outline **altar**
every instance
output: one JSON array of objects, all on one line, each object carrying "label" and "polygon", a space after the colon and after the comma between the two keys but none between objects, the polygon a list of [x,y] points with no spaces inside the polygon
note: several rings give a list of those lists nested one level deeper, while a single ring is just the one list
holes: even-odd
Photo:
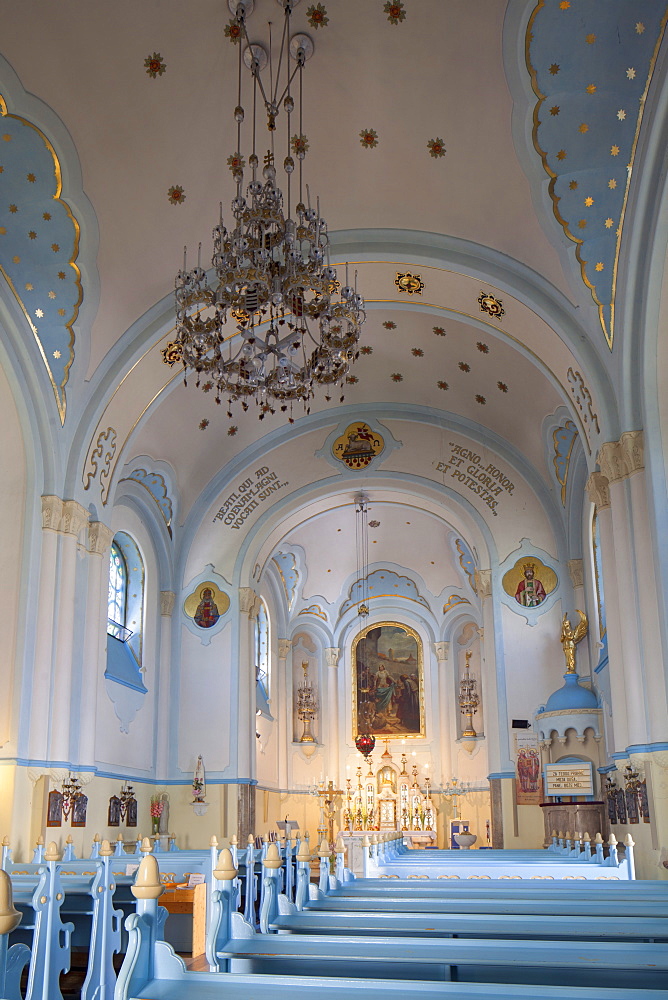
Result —
[{"label": "altar", "polygon": [[401,769],[393,761],[387,741],[379,769],[374,769],[370,761],[368,773],[363,778],[361,766],[357,768],[357,780],[356,787],[348,778],[344,801],[342,834],[348,850],[347,865],[356,875],[362,872],[362,853],[364,838],[380,832],[394,832],[401,833],[408,847],[425,847],[436,844],[436,813],[431,796],[429,776],[424,776],[422,788],[418,778],[418,766],[413,764],[412,779],[407,770],[407,759],[404,753],[401,758]]},{"label": "altar", "polygon": [[[346,850],[346,867],[357,877],[363,877],[363,862],[364,840],[365,836],[371,837],[379,832],[376,830],[366,830],[362,831],[341,831]],[[437,834],[435,830],[421,830],[419,831],[400,831],[405,844],[410,848],[423,848],[437,845]]]}]

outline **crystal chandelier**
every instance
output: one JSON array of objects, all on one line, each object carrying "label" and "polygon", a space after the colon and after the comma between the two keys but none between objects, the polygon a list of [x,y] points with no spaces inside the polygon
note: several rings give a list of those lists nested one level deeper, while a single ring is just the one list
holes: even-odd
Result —
[{"label": "crystal chandelier", "polygon": [[[216,403],[226,402],[230,418],[233,404],[239,402],[245,411],[254,400],[261,418],[278,408],[284,412],[300,401],[308,414],[316,385],[341,386],[352,361],[356,359],[361,326],[365,319],[364,299],[348,281],[339,289],[336,269],[330,265],[327,224],[320,214],[319,198],[314,208],[302,178],[302,164],[309,145],[302,128],[303,68],[314,47],[309,36],[302,34],[290,35],[291,14],[298,0],[277,0],[284,9],[284,22],[277,68],[272,67],[272,53],[249,41],[245,21],[253,6],[252,0],[237,3],[231,28],[239,49],[237,105],[233,111],[237,129],[237,150],[228,160],[236,185],[229,225],[224,224],[221,204],[219,221],[213,231],[213,281],[210,285],[198,255],[197,266],[188,271],[186,259],[175,280],[176,338],[164,355],[168,364],[179,360],[205,391],[215,390]],[[243,64],[247,65],[252,79],[251,150],[247,163],[242,151],[242,127],[247,116],[242,101]],[[285,197],[277,185],[277,127],[284,111],[285,154],[282,165],[285,175]],[[265,108],[270,145],[261,164],[256,141],[258,106]],[[272,84],[266,89],[260,72],[268,65]],[[293,116],[298,120],[298,131],[293,131]],[[293,188],[299,188],[293,209]],[[245,170],[251,177],[245,185]]]}]

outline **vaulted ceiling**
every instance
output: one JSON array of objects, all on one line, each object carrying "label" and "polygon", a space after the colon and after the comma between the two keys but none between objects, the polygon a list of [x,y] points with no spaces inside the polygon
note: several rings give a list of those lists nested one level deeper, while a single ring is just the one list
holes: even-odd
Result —
[{"label": "vaulted ceiling", "polygon": [[[346,381],[343,406],[384,412],[414,406],[498,438],[556,490],[544,443],[543,422],[561,406],[567,407],[588,457],[615,424],[614,300],[628,198],[665,18],[664,4],[642,0],[635,3],[477,0],[363,0],[299,0],[293,26],[310,34],[316,50],[305,71],[304,130],[309,146],[303,169],[329,223],[336,262],[354,265],[369,308],[360,357]],[[0,142],[0,262],[53,383],[60,418],[82,437],[89,456],[100,432],[113,424],[118,441],[111,474],[117,476],[134,455],[149,455],[174,467],[185,513],[219,470],[268,432],[285,426],[285,416],[233,415],[191,385],[186,390],[160,357],[173,329],[172,290],[184,243],[210,257],[210,229],[235,192],[226,159],[235,151],[236,46],[224,31],[233,18],[226,1],[122,0],[113,4],[2,2],[2,105],[5,142]],[[276,40],[281,14],[277,0],[256,0],[248,21],[250,38],[268,44],[269,21]],[[401,292],[394,279],[409,270],[425,284],[419,295]],[[322,393],[313,409],[337,412],[339,393],[328,402]],[[485,294],[503,306],[499,316],[485,308]]]}]

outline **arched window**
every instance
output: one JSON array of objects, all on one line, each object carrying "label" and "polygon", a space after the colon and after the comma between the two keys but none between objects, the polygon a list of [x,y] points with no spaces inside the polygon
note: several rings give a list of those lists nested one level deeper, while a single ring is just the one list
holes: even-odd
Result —
[{"label": "arched window", "polygon": [[265,602],[261,598],[260,606],[255,624],[255,648],[254,652],[256,675],[256,711],[267,718],[272,719],[269,703],[270,689],[270,627],[268,611]]},{"label": "arched window", "polygon": [[105,677],[107,693],[113,704],[123,732],[127,733],[147,691],[142,674],[142,649],[144,622],[144,601],[145,571],[143,558],[135,540],[126,531],[119,531],[114,537],[110,552],[108,602],[107,643]]},{"label": "arched window", "polygon": [[267,697],[269,696],[269,618],[265,602],[261,599],[255,627],[255,654],[256,678],[264,687]]},{"label": "arched window", "polygon": [[126,622],[128,573],[125,558],[119,545],[114,541],[111,546],[108,599],[108,633],[122,640],[124,636]]},{"label": "arched window", "polygon": [[110,553],[107,633],[128,645],[138,665],[142,663],[142,648],[144,617],[144,599],[145,573],[143,559],[138,546],[134,539],[126,531],[119,531],[113,539]]},{"label": "arched window", "polygon": [[594,583],[596,595],[599,624],[599,638],[603,641],[607,631],[602,566],[600,539],[600,532],[597,513],[594,509],[592,520],[592,550],[594,577]]}]

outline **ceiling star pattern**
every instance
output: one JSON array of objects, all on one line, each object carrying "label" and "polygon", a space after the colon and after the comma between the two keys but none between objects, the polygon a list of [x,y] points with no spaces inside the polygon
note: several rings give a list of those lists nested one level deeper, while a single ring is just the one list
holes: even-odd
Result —
[{"label": "ceiling star pattern", "polygon": [[77,263],[79,244],[79,225],[67,204],[60,198],[62,185],[60,163],[48,138],[26,119],[13,115],[0,94],[0,269],[31,329],[52,386],[61,422],[65,421],[66,409],[65,387],[74,358],[75,337],[73,328],[83,296],[79,267]]},{"label": "ceiling star pattern", "polygon": [[565,234],[574,242],[582,277],[598,309],[600,325],[611,350],[613,345],[616,272],[636,148],[649,84],[668,17],[668,6],[657,0],[637,0],[632,4],[619,4],[612,19],[608,0],[574,0],[568,6],[543,0],[535,8],[527,28],[527,65],[538,100],[534,109],[534,145],[550,178],[549,189],[555,215]]}]

